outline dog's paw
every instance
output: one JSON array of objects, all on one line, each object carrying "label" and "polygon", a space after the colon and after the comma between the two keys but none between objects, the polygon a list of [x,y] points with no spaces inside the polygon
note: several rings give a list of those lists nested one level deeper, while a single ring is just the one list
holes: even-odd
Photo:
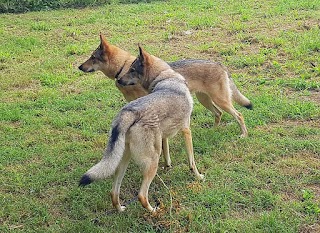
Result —
[{"label": "dog's paw", "polygon": [[239,138],[244,138],[248,137],[248,133],[244,133],[240,135]]},{"label": "dog's paw", "polygon": [[152,213],[158,212],[156,211],[160,209],[159,207],[153,207],[155,208],[151,208],[153,209],[149,211]]},{"label": "dog's paw", "polygon": [[158,207],[154,207],[154,208],[151,206],[150,206],[146,208],[150,213],[154,213],[160,208]]},{"label": "dog's paw", "polygon": [[171,159],[167,159],[169,160],[165,160],[165,166],[171,168],[172,167],[171,163],[172,165]]},{"label": "dog's paw", "polygon": [[200,174],[196,177],[200,180],[204,180],[205,178],[206,177],[202,174]]},{"label": "dog's paw", "polygon": [[117,209],[119,212],[123,212],[126,208],[125,206],[118,206]]}]

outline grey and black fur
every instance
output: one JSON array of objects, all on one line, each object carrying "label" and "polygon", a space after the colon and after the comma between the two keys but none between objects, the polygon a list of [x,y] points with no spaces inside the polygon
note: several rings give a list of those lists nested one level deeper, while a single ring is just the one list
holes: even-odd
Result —
[{"label": "grey and black fur", "polygon": [[[113,121],[109,141],[101,161],[86,172],[81,179],[79,185],[84,186],[96,180],[105,178],[114,174],[114,180],[111,195],[113,204],[119,211],[123,211],[126,207],[120,205],[119,195],[121,182],[130,159],[132,159],[140,166],[143,176],[142,184],[139,192],[138,197],[143,207],[150,211],[156,210],[149,204],[148,197],[148,193],[149,187],[157,171],[158,163],[162,148],[162,141],[167,142],[168,138],[172,137],[181,130],[184,134],[189,161],[189,166],[199,180],[204,178],[198,171],[195,164],[193,152],[191,132],[189,128],[193,103],[192,98],[183,76],[172,70],[169,65],[160,59],[149,54],[140,47],[140,55],[132,64],[128,72],[117,80],[120,85],[125,86],[140,83],[150,94],[137,99],[124,106]],[[170,157],[165,157],[167,164],[171,164]]]}]

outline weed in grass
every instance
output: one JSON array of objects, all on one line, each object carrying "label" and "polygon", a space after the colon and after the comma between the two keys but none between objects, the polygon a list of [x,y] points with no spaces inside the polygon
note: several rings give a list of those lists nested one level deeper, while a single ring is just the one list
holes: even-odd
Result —
[{"label": "weed in grass", "polygon": [[18,51],[20,50],[25,52],[34,49],[35,47],[40,45],[40,40],[35,37],[23,37],[21,38],[16,38],[13,43],[14,44],[17,46]]},{"label": "weed in grass", "polygon": [[12,55],[8,52],[2,51],[0,51],[0,61],[2,64],[9,60],[9,59],[11,56]]},{"label": "weed in grass", "polygon": [[83,55],[85,52],[82,46],[76,45],[75,44],[67,46],[66,51],[67,49],[66,54],[70,56],[71,55]]},{"label": "weed in grass", "polygon": [[292,88],[293,89],[298,91],[309,90],[319,90],[320,86],[320,85],[318,82],[310,80],[306,80],[305,78],[301,77],[297,78],[294,78],[292,79],[288,82],[279,81],[279,84],[283,86]]},{"label": "weed in grass", "polygon": [[231,45],[231,46],[229,45],[225,48],[221,48],[220,51],[220,55],[225,56],[232,56],[238,53],[238,51],[239,51],[244,47],[241,45],[235,44],[237,45]]},{"label": "weed in grass", "polygon": [[230,62],[234,64],[236,68],[240,68],[251,67],[253,68],[257,66],[261,66],[265,61],[266,59],[264,55],[250,55],[239,57],[235,59],[232,59]]},{"label": "weed in grass", "polygon": [[302,190],[302,194],[303,206],[305,213],[310,215],[314,215],[315,217],[320,216],[320,203],[318,203],[314,202],[314,194],[312,191],[308,190]]},{"label": "weed in grass", "polygon": [[40,80],[41,84],[44,86],[52,87],[65,83],[70,78],[64,74],[53,74],[47,73],[49,74],[43,74],[43,73],[33,77],[36,79]]},{"label": "weed in grass", "polygon": [[275,196],[271,191],[267,190],[254,189],[252,195],[253,195],[252,199],[252,203],[254,203],[253,208],[255,211],[260,210],[272,210],[277,205],[277,201],[279,201],[279,197]]},{"label": "weed in grass", "polygon": [[50,25],[48,23],[44,22],[36,22],[31,25],[31,29],[37,31],[49,31],[50,29]]}]

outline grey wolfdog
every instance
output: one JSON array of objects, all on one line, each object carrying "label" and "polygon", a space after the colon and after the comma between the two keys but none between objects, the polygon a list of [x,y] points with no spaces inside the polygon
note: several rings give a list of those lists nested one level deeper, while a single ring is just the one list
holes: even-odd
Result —
[{"label": "grey wolfdog", "polygon": [[[146,90],[151,93],[126,104],[113,121],[110,138],[102,159],[82,176],[79,185],[84,186],[96,180],[105,178],[114,174],[113,186],[111,192],[112,204],[118,211],[122,211],[126,208],[120,204],[119,196],[121,183],[131,157],[141,169],[143,178],[138,198],[144,208],[150,211],[155,211],[148,201],[148,193],[149,187],[157,171],[162,145],[162,140],[173,136],[180,131],[182,131],[185,139],[190,168],[198,179],[203,179],[203,175],[199,173],[194,160],[192,140],[191,132],[189,128],[193,102],[192,98],[183,76],[172,70],[169,65],[160,59],[149,54],[139,46],[140,55],[131,65],[128,72],[117,80],[119,85],[124,86],[130,86],[139,83]],[[170,160],[170,158],[165,157],[165,160]]]}]

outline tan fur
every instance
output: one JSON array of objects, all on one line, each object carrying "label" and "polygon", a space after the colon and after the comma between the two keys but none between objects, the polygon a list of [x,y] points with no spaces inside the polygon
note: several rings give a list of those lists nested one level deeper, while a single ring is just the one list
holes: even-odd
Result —
[{"label": "tan fur", "polygon": [[[250,100],[243,96],[229,77],[226,67],[218,63],[210,62],[199,62],[186,65],[171,65],[172,69],[182,74],[187,81],[188,85],[190,91],[195,93],[200,103],[215,115],[215,126],[217,126],[220,122],[223,110],[231,114],[237,121],[241,129],[241,137],[246,137],[248,134],[242,114],[235,109],[232,103],[232,99],[242,106],[251,106]],[[115,79],[116,74],[122,69],[120,76],[128,71],[130,64],[136,59],[131,54],[107,42],[106,38],[101,33],[100,38],[100,45],[90,58],[79,67],[79,69],[85,72],[102,71],[105,75],[111,79]],[[147,94],[147,92],[141,85],[121,87],[116,82],[116,85],[123,94],[126,100],[130,101]]]}]

